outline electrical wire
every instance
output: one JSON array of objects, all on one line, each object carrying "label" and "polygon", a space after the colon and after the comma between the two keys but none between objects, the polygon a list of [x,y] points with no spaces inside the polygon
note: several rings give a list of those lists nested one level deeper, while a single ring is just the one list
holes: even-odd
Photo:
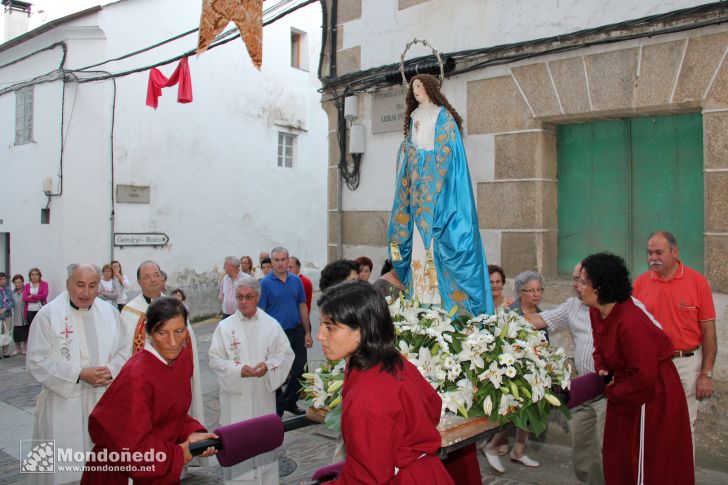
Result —
[{"label": "electrical wire", "polygon": [[[501,64],[507,64],[522,60],[556,53],[636,39],[692,30],[712,25],[728,22],[728,9],[724,1],[713,3],[627,21],[592,28],[561,35],[478,49],[473,49],[441,54],[445,57],[452,57],[459,66],[445,77],[450,77]],[[347,86],[352,93],[367,92],[391,86],[399,83],[385,80],[387,75],[399,69],[399,63],[393,63],[332,78],[321,78],[323,86],[320,91],[324,93],[337,86]],[[686,20],[684,24],[661,28],[656,28],[655,24],[664,24],[676,20]],[[404,63],[408,67],[433,56],[429,55],[415,58]],[[622,32],[628,29],[643,29],[643,31],[606,37],[615,32]],[[705,17],[710,15],[717,15],[716,17],[690,22],[690,17]],[[328,101],[344,96],[344,94],[334,94],[323,101]],[[590,36],[598,38],[591,40],[584,40]]]},{"label": "electrical wire", "polygon": [[[111,59],[79,69],[69,70],[63,70],[61,74],[56,70],[33,78],[28,81],[14,84],[0,91],[0,95],[15,91],[29,85],[41,84],[58,80],[64,74],[90,72],[97,72],[102,74],[94,77],[86,78],[79,78],[78,83],[102,81],[107,79],[121,77],[173,63],[196,53],[196,48],[173,57],[153,64],[114,73],[106,71],[91,71],[87,69],[115,61],[129,58],[161,46],[190,34],[199,30],[199,28],[195,28],[136,51]],[[326,1],[324,0],[305,0],[263,22],[263,26],[267,26],[296,11],[313,3]],[[215,48],[237,39],[237,36],[230,36],[239,30],[235,26],[217,37],[207,50],[211,50]],[[64,60],[66,53],[65,43],[59,42],[33,52],[20,58],[0,66],[0,69],[15,64],[47,50],[51,50],[60,45],[64,47]],[[293,0],[283,0],[266,11],[272,12],[281,7],[290,4]]]},{"label": "electrical wire", "polygon": [[[149,51],[199,31],[199,27],[197,27],[187,31],[143,48],[114,58],[105,60],[82,68],[76,69],[80,71],[86,70],[112,62],[123,60]],[[277,4],[262,11],[264,16],[268,13],[272,12],[296,0],[282,0]],[[237,26],[219,35],[216,39],[217,40],[224,38],[237,31]]]},{"label": "electrical wire", "polygon": [[[112,73],[92,78],[86,78],[79,82],[83,83],[101,81],[112,77],[117,78],[144,71],[176,62],[185,57],[195,54],[198,50],[195,48],[169,59],[164,60],[153,64],[115,73]],[[299,9],[309,5],[324,0],[307,0],[287,10],[268,20],[263,22],[263,26],[269,25],[294,12]],[[208,47],[208,51],[232,41],[236,40],[238,36],[228,38],[213,43]]]},{"label": "electrical wire", "polygon": [[129,58],[156,48],[181,38],[198,31],[200,28],[194,28],[185,32],[146,47],[123,55],[115,58],[110,59],[94,64],[77,69],[77,71],[83,71],[109,63]]}]

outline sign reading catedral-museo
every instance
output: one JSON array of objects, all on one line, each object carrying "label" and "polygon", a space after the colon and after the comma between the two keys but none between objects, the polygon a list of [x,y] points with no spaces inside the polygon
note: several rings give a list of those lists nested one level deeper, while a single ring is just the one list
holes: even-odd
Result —
[{"label": "sign reading catedral-museo", "polygon": [[164,233],[114,233],[114,246],[163,246],[167,244],[170,238]]}]

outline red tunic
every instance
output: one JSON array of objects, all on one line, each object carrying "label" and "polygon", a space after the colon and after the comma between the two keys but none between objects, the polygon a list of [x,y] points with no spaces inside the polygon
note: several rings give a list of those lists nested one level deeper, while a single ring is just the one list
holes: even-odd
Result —
[{"label": "red tunic", "polygon": [[87,466],[122,465],[150,467],[143,471],[139,469],[127,472],[85,471],[82,478],[81,484],[127,484],[127,477],[133,478],[135,483],[146,483],[163,484],[179,483],[183,462],[183,453],[178,444],[184,442],[192,432],[205,432],[205,427],[188,415],[191,399],[191,379],[193,368],[188,352],[182,352],[172,365],[166,365],[146,349],[133,355],[124,366],[118,376],[104,394],[89,417],[89,431],[91,439],[95,444],[93,451],[98,453],[104,450],[108,453],[126,450],[130,452],[163,452],[167,457],[163,460],[113,462],[101,459],[87,462]]},{"label": "red tunic", "polygon": [[414,365],[403,359],[404,368],[396,376],[382,371],[380,365],[364,371],[352,368],[346,375],[343,392],[343,406],[341,423],[342,433],[347,452],[346,460],[338,479],[330,484],[372,484],[445,485],[454,484],[442,463],[435,455],[441,444],[440,434],[436,428],[440,418],[441,408],[441,399],[432,387],[428,384]]},{"label": "red tunic", "polygon": [[[590,312],[595,346],[594,358],[596,370],[608,370],[614,373],[614,381],[604,389],[608,400],[603,448],[603,460],[606,484],[623,485],[643,483],[647,485],[694,485],[694,473],[691,431],[685,395],[676,368],[672,362],[673,348],[667,335],[653,323],[649,316],[630,299],[623,303],[617,303],[605,319],[601,319],[598,310],[592,308]],[[643,460],[640,462],[641,412],[644,404]],[[638,482],[641,462],[643,482]]]}]

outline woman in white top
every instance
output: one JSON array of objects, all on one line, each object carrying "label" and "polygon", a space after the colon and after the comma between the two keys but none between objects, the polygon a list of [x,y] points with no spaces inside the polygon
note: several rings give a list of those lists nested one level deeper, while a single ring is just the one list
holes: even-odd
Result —
[{"label": "woman in white top", "polygon": [[113,270],[111,264],[105,264],[102,269],[102,277],[99,283],[98,292],[98,297],[105,301],[106,301],[115,306],[121,293],[121,287],[118,281],[113,276]]},{"label": "woman in white top", "polygon": [[126,275],[123,274],[122,268],[120,262],[114,259],[111,263],[114,279],[119,283],[120,287],[120,295],[116,301],[119,310],[120,312],[128,301],[127,291],[131,288],[129,280]]}]

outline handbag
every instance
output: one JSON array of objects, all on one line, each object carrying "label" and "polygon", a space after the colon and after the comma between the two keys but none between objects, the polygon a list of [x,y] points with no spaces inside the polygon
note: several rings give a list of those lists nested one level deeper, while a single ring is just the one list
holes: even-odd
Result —
[{"label": "handbag", "polygon": [[10,329],[7,326],[5,320],[0,320],[0,347],[4,346],[9,345],[12,340],[10,333]]}]

